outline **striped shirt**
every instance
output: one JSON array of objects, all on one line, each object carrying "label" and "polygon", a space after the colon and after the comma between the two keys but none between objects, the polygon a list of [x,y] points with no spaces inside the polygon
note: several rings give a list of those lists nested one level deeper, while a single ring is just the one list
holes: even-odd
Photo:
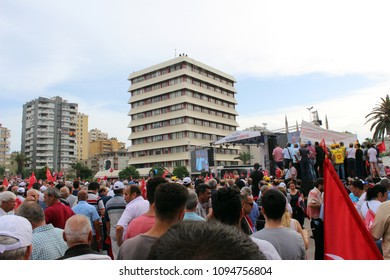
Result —
[{"label": "striped shirt", "polygon": [[115,237],[116,235],[116,226],[120,218],[126,207],[126,203],[122,195],[116,195],[110,199],[106,204],[105,216],[105,220],[106,222],[110,222],[110,236]]}]

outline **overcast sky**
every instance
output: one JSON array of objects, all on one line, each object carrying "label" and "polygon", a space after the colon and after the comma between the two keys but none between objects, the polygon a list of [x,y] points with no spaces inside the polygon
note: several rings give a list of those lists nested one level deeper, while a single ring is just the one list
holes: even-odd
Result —
[{"label": "overcast sky", "polygon": [[357,133],[360,140],[371,136],[370,125],[365,123],[365,117],[380,100],[390,92],[390,61],[389,18],[390,1],[301,1],[297,0],[275,1],[186,0],[142,1],[122,0],[116,1],[82,0],[53,1],[37,0],[33,1],[1,0],[0,7],[0,76],[1,123],[11,130],[11,151],[20,150],[22,105],[27,102],[39,97],[61,96],[71,102],[79,103],[79,111],[89,115],[89,129],[98,128],[129,145],[128,112],[130,107],[127,103],[129,98],[127,77],[134,71],[168,60],[181,53],[185,53],[190,57],[236,77],[238,122],[241,129],[266,123],[269,129],[283,128],[286,115],[291,126],[303,120],[309,121],[309,112],[306,108],[313,106],[323,121],[327,114],[330,129]]}]

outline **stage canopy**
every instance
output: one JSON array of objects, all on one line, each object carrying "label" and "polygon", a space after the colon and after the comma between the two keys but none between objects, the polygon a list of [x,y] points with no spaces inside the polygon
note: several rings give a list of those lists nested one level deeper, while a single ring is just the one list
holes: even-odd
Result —
[{"label": "stage canopy", "polygon": [[221,145],[229,143],[244,144],[255,144],[264,143],[264,138],[259,131],[236,131],[231,134],[215,142],[214,141],[214,145]]}]

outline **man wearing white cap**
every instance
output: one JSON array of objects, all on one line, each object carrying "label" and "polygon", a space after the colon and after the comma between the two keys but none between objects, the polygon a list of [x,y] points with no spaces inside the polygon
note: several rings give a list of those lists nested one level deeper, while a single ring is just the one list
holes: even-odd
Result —
[{"label": "man wearing white cap", "polygon": [[116,181],[113,187],[114,196],[109,200],[108,200],[106,204],[105,219],[106,223],[107,233],[111,240],[111,250],[115,260],[119,251],[119,247],[117,243],[116,232],[116,227],[117,223],[120,218],[126,207],[126,203],[124,199],[123,194],[125,186],[121,181]]},{"label": "man wearing white cap", "polygon": [[6,215],[0,217],[0,260],[29,260],[32,250],[32,227],[29,221],[22,217],[14,215]]},{"label": "man wearing white cap", "polygon": [[0,217],[4,215],[6,215],[13,214],[13,210],[15,209],[16,196],[13,192],[9,191],[6,191],[0,194]]}]

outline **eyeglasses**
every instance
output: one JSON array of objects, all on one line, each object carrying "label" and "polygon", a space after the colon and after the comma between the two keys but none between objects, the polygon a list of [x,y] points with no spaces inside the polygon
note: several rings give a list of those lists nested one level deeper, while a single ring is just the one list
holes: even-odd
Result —
[{"label": "eyeglasses", "polygon": [[245,203],[251,206],[255,205],[254,204],[253,202],[250,203],[248,202]]}]

